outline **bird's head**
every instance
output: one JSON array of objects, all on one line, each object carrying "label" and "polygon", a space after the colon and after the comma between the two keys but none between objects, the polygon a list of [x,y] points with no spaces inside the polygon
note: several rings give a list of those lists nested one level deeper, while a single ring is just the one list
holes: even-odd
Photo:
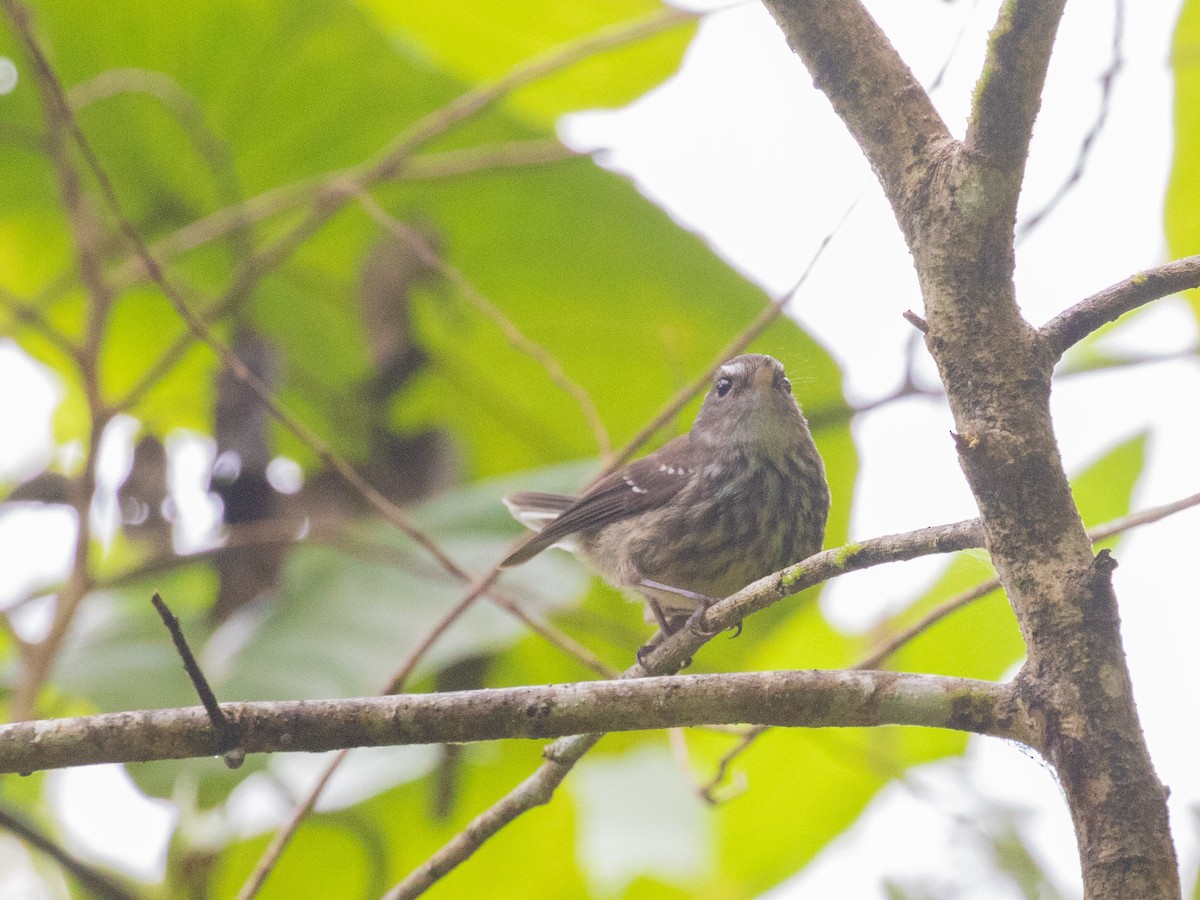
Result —
[{"label": "bird's head", "polygon": [[702,444],[753,449],[771,454],[782,454],[793,450],[798,439],[810,440],[806,423],[792,394],[791,385],[780,362],[768,355],[748,354],[733,358],[719,369],[691,430],[691,439]]}]

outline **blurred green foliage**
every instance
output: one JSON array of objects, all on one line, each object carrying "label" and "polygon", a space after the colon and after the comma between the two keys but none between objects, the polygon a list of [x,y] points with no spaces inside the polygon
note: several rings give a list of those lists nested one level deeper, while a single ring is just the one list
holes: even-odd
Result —
[{"label": "blurred green foliage", "polygon": [[[290,233],[339,173],[376,158],[417,122],[547,50],[661,9],[649,0],[428,4],[297,0],[111,1],[100,13],[73,0],[38,0],[34,26],[129,219],[162,256],[171,279],[226,339],[247,328],[266,336],[278,356],[277,400],[340,453],[369,468],[381,428],[398,438],[434,428],[456,447],[453,484],[411,510],[415,520],[468,572],[483,571],[518,533],[498,502],[513,487],[576,490],[597,469],[598,440],[575,400],[452,283],[434,275],[413,282],[406,311],[427,363],[377,410],[373,324],[363,300],[363,267],[386,233],[352,201],[276,265],[255,273],[253,256]],[[684,21],[541,78],[441,132],[416,152],[426,166],[471,160],[464,171],[387,179],[372,194],[392,215],[421,229],[440,253],[587,392],[617,447],[632,437],[770,301],[622,178],[581,157],[512,167],[502,153],[551,142],[556,117],[569,110],[627,103],[673,74],[695,28]],[[556,800],[505,830],[439,888],[441,896],[490,896],[500,883],[514,896],[751,897],[792,875],[852,822],[882,785],[909,766],[962,751],[962,735],[906,729],[769,733],[734,765],[747,789],[718,807],[703,806],[656,734],[607,736]],[[218,625],[208,617],[218,580],[208,557],[135,578],[121,574],[155,557],[135,541],[118,540],[99,564],[106,582],[86,599],[51,684],[60,712],[192,705],[192,691],[146,597],[158,588],[181,615],[222,700],[340,696],[376,692],[463,589],[379,519],[359,517],[334,543],[314,540],[289,553],[271,599]],[[464,747],[448,812],[434,816],[434,756],[364,751],[358,797],[338,793],[302,827],[263,897],[374,896],[409,871],[540,763],[540,744]],[[75,249],[42,140],[44,117],[29,63],[6,24],[0,28],[0,53],[17,59],[22,81],[0,104],[0,327],[59,377],[66,392],[55,420],[60,443],[86,442],[91,419],[86,376],[50,333],[80,341],[92,303],[75,275]],[[98,318],[98,399],[135,417],[152,435],[213,434],[219,364],[113,238],[102,248],[115,297]],[[210,759],[129,767],[142,791],[175,801],[181,813],[164,894],[233,896],[269,840],[205,818],[257,784],[296,793],[305,787],[285,758],[251,760],[235,774]],[[622,669],[646,634],[639,611],[555,553],[505,578],[509,591]],[[801,404],[827,424],[817,432],[835,498],[828,544],[845,541],[858,463],[836,361],[795,323],[781,318],[752,344],[789,366]],[[715,641],[695,663],[696,670],[851,666],[866,650],[865,638],[834,631],[808,594],[755,618],[739,642]],[[438,644],[416,676],[417,689],[432,689],[440,671],[471,656],[487,657],[485,685],[534,683],[591,677],[585,668],[482,603]],[[1008,606],[996,595],[907,647],[894,662],[905,669],[997,678],[1018,660],[1023,649]],[[1140,441],[1115,450],[1078,483],[1085,514],[1108,518],[1125,510],[1142,462]],[[963,557],[895,626],[990,575],[986,561]],[[702,730],[687,735],[691,764],[705,781],[737,738]],[[672,803],[588,788],[625,767],[629,782],[657,784]],[[319,453],[276,426],[270,448],[319,474]],[[38,778],[4,795],[47,820]],[[217,228],[215,213],[235,222],[284,194],[293,198],[244,228]],[[619,879],[599,869],[597,846],[628,860]],[[650,855],[647,833],[626,823],[659,822]],[[38,311],[41,327],[13,312],[21,303]],[[8,684],[17,677],[14,650],[6,644]],[[686,428],[694,404],[671,427]]]},{"label": "blurred green foliage", "polygon": [[[1200,102],[1200,2],[1187,0],[1182,5],[1171,48],[1171,62],[1174,79],[1174,145],[1173,162],[1165,199],[1164,217],[1169,257],[1176,258],[1200,253],[1200,221],[1195,214],[1200,197],[1200,118],[1195,114]],[[1187,295],[1197,316],[1200,317],[1200,291],[1190,291]]]}]

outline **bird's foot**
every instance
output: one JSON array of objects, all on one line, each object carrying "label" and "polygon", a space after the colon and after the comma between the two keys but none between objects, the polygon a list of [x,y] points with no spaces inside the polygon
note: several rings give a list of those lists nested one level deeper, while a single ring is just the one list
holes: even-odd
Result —
[{"label": "bird's foot", "polygon": [[[646,579],[641,580],[641,587],[672,593],[687,599],[697,605],[695,609],[684,621],[682,625],[699,637],[708,638],[717,633],[704,628],[704,616],[710,606],[716,603],[717,599],[704,594]],[[656,601],[648,597],[648,603],[663,633],[667,635],[672,634],[680,628],[679,617],[667,618]]]},{"label": "bird's foot", "polygon": [[706,639],[715,636],[718,632],[705,626],[705,615],[714,601],[710,598],[706,598],[706,602],[700,602],[685,622],[685,627],[695,635]]}]

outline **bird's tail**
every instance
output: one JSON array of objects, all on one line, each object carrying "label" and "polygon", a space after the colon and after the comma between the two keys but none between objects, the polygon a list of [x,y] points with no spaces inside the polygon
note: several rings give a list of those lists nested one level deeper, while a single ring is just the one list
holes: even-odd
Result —
[{"label": "bird's tail", "polygon": [[[503,498],[503,502],[517,521],[534,532],[539,532],[568,508],[578,500],[573,496],[544,492],[521,492]],[[529,540],[506,559],[502,565],[508,567],[520,564],[545,549],[545,544],[536,540],[536,536],[531,536]]]}]

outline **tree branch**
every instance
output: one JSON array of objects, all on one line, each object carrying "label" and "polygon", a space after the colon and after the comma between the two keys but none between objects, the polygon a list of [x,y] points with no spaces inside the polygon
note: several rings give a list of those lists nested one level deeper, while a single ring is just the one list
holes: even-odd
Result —
[{"label": "tree branch", "polygon": [[[223,713],[238,725],[241,746],[248,752],[323,751],[356,747],[478,741],[508,738],[546,738],[583,733],[656,729],[709,724],[751,723],[807,727],[853,727],[900,724],[950,728],[1005,737],[1033,745],[1037,738],[1003,686],[976,680],[883,672],[775,672],[680,676],[344,700],[221,704]],[[23,772],[82,765],[200,757],[220,752],[219,740],[204,707],[190,707],[0,725],[0,773]]]},{"label": "tree branch", "polygon": [[[818,553],[800,563],[761,579],[709,608],[703,623],[706,630],[719,632],[736,626],[746,617],[799,592],[842,574],[889,562],[903,561],[933,554],[954,552],[982,546],[983,535],[979,520],[966,521],[875,538]],[[656,674],[678,670],[708,640],[687,627],[668,637],[643,657],[641,665],[645,671]]]},{"label": "tree branch", "polygon": [[[877,669],[889,657],[911,641],[953,613],[991,594],[1002,587],[999,579],[991,578],[941,603],[918,620],[879,644],[853,666],[854,670]],[[1184,510],[1200,505],[1200,492],[1182,499],[1127,515],[1091,529],[1088,534],[1093,542],[1098,542],[1144,525],[1154,523]],[[743,734],[737,744],[721,757],[714,775],[702,785],[699,792],[701,797],[711,803],[719,802],[714,794],[726,776],[733,761],[767,731],[770,726],[757,726]]]},{"label": "tree branch", "polygon": [[[716,633],[739,623],[745,615],[770,605],[787,596],[843,573],[890,561],[978,546],[983,536],[978,521],[972,520],[899,535],[888,536],[820,553],[799,564],[755,582],[733,596],[711,607],[705,619],[710,634],[704,636],[687,627],[668,637],[623,674],[623,680],[675,673]],[[503,798],[481,814],[385,896],[390,900],[416,896],[472,855],[488,839],[525,812],[548,801],[577,761],[593,747],[602,735],[590,732],[560,739],[543,751],[547,761]]]},{"label": "tree branch", "polygon": [[974,110],[968,127],[965,144],[981,165],[1020,175],[1024,170],[1034,121],[1041,105],[1041,96],[1052,48],[1066,0],[1006,0],[990,36],[987,57],[976,88]]},{"label": "tree branch", "polygon": [[1057,359],[1068,349],[1102,326],[1143,305],[1179,292],[1200,287],[1200,254],[1180,259],[1139,273],[1106,288],[1069,308],[1042,326],[1038,333]]}]

